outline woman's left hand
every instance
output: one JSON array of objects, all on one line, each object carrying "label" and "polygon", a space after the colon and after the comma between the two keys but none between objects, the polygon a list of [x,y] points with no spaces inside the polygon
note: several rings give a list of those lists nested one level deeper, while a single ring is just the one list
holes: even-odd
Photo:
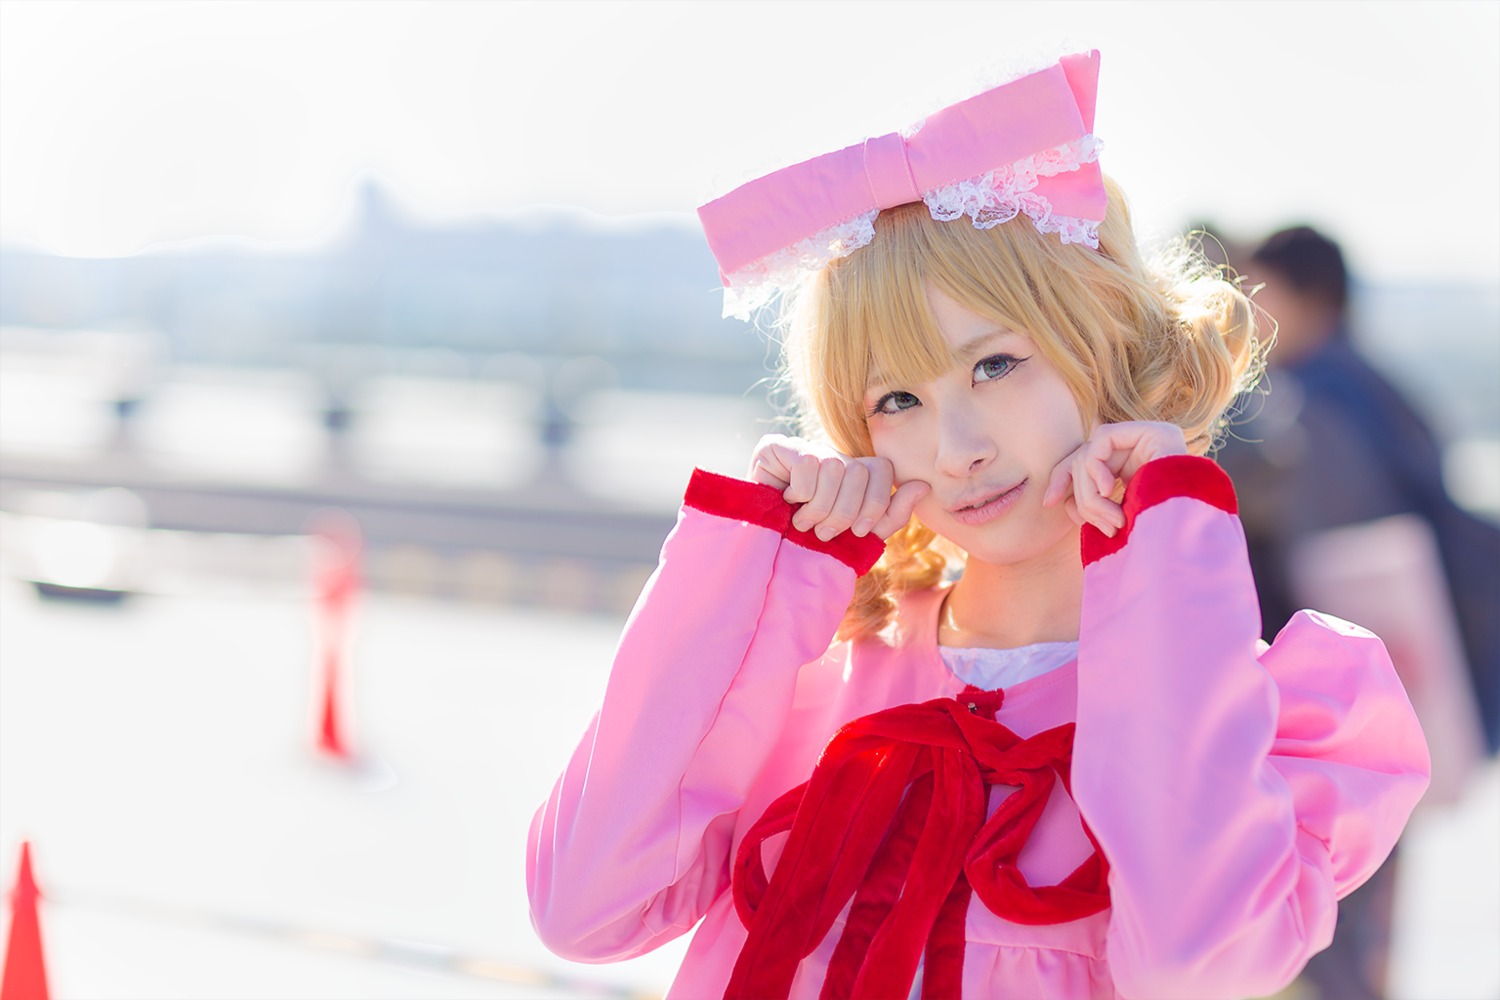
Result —
[{"label": "woman's left hand", "polygon": [[1065,501],[1067,514],[1078,524],[1091,523],[1111,538],[1125,523],[1123,510],[1112,498],[1118,484],[1127,483],[1139,468],[1155,458],[1188,453],[1183,430],[1174,424],[1157,422],[1124,422],[1098,425],[1083,443],[1056,466],[1051,475],[1042,502],[1045,507]]}]

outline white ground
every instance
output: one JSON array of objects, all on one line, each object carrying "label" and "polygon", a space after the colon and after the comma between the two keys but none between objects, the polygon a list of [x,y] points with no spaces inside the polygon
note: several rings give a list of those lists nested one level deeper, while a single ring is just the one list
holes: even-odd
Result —
[{"label": "white ground", "polygon": [[[312,751],[312,613],[296,593],[199,587],[186,594],[143,598],[118,609],[40,603],[24,585],[0,578],[0,876],[9,887],[21,838],[33,841],[49,974],[56,998],[296,998],[546,997],[660,993],[670,980],[682,943],[624,966],[575,966],[550,956],[531,934],[522,879],[526,825],[597,702],[619,620],[370,596],[360,605],[352,668],[352,738],[364,761],[355,770],[325,764]],[[1395,973],[1397,997],[1451,1000],[1500,997],[1500,769],[1491,768],[1462,807],[1416,820],[1408,834]]]}]

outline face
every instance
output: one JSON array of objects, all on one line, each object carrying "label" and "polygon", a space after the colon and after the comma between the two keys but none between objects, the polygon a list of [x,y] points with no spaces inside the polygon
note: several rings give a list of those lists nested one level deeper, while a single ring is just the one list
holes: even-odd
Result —
[{"label": "face", "polygon": [[1287,279],[1273,270],[1266,269],[1261,273],[1253,274],[1252,279],[1263,284],[1255,294],[1254,302],[1277,322],[1276,339],[1270,355],[1270,362],[1281,365],[1290,364],[1327,339],[1337,323],[1337,313],[1310,295],[1299,293]]},{"label": "face", "polygon": [[1085,439],[1085,428],[1072,392],[1031,338],[970,312],[934,288],[927,289],[935,319],[957,362],[933,381],[907,386],[881,381],[877,371],[863,401],[875,454],[892,461],[898,483],[914,479],[930,483],[932,490],[917,506],[916,513],[922,522],[966,551],[970,558],[996,564],[1018,563],[1052,550],[1076,529],[1061,505],[1043,509],[1041,502],[1051,471]]}]

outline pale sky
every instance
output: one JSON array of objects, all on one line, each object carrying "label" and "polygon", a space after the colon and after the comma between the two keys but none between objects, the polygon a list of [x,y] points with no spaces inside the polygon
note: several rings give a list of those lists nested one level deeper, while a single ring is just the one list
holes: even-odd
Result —
[{"label": "pale sky", "polygon": [[1106,146],[1101,162],[1126,188],[1146,236],[1207,215],[1236,235],[1253,236],[1290,221],[1311,221],[1332,230],[1366,278],[1500,283],[1500,2],[1445,3],[931,2],[736,3],[266,2],[0,0],[0,239],[75,255],[118,255],[198,237],[240,236],[294,248],[327,239],[347,223],[358,179],[373,174],[414,217],[443,222],[557,203],[607,215],[683,213],[757,173],[901,127],[1000,78],[1009,58],[1095,47],[1103,52],[1097,132]]}]

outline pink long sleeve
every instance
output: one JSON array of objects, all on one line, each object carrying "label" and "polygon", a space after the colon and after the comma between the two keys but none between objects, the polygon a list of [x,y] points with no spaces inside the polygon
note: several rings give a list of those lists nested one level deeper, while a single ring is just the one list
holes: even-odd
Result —
[{"label": "pink long sleeve", "polygon": [[1111,864],[1107,959],[1119,992],[1125,997],[1210,997],[1272,994],[1285,986],[1332,937],[1337,899],[1361,884],[1387,856],[1427,783],[1428,763],[1424,740],[1384,648],[1376,637],[1344,622],[1304,611],[1258,656],[1259,614],[1229,480],[1207,459],[1183,457],[1151,462],[1136,475],[1126,499],[1128,527],[1113,540],[1086,528],[1084,604],[1078,670],[1078,721],[1072,779],[1075,800]]},{"label": "pink long sleeve", "polygon": [[883,551],[879,539],[842,535],[827,544],[790,526],[791,509],[774,489],[697,471],[689,485],[684,508],[621,638],[601,707],[530,829],[527,873],[534,927],[551,950],[573,960],[605,962],[639,955],[689,930],[729,884],[729,850],[738,812],[766,754],[775,745],[793,697],[799,667],[824,655],[853,590],[855,580]]}]

